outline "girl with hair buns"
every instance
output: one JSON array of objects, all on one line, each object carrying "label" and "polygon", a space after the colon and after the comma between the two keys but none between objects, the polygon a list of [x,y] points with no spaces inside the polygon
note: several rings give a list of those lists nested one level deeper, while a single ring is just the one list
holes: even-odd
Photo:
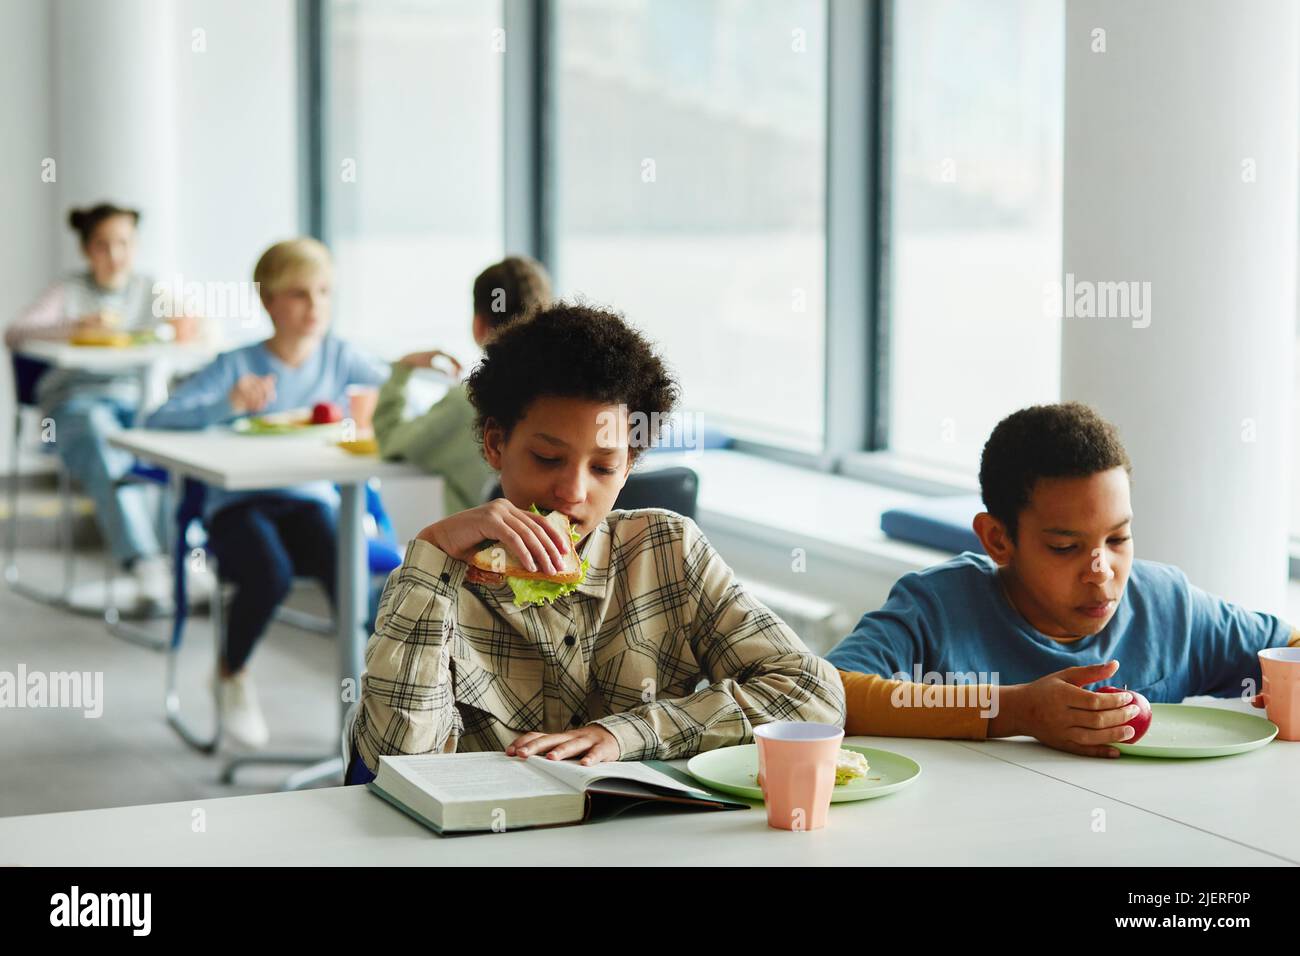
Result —
[{"label": "girl with hair buns", "polygon": [[[44,416],[55,422],[55,446],[65,466],[94,503],[98,527],[116,561],[133,574],[142,603],[166,604],[172,580],[141,488],[117,486],[118,480],[132,467],[132,456],[108,445],[109,435],[131,424],[140,401],[140,384],[136,375],[95,373],[74,369],[52,369],[39,380],[36,398]],[[68,224],[77,233],[87,268],[59,278],[5,329],[5,345],[14,351],[33,339],[64,340],[153,327],[158,321],[153,312],[153,279],[134,270],[139,211],[105,202],[86,209],[73,209]]]}]

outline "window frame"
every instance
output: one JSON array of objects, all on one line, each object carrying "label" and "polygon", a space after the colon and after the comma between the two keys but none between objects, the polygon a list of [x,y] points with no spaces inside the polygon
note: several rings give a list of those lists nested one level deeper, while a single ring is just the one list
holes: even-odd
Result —
[{"label": "window frame", "polygon": [[[974,476],[917,466],[889,451],[889,255],[890,37],[892,0],[827,0],[825,200],[825,324],[823,442],[820,452],[748,439],[737,439],[735,449],[755,456],[924,494],[964,493],[974,487]],[[554,35],[555,0],[501,0],[507,47],[503,87],[503,233],[506,249],[533,256],[553,270],[557,223],[553,211]],[[328,196],[323,184],[329,101],[329,0],[298,0],[300,44],[301,219],[303,231],[329,243],[331,236]]]}]

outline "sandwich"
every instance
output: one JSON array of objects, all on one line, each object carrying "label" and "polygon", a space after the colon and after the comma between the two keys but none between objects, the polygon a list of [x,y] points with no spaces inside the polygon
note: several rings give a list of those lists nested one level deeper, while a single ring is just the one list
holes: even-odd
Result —
[{"label": "sandwich", "polygon": [[[574,547],[562,554],[560,573],[554,574],[527,570],[507,548],[495,541],[473,555],[470,564],[480,571],[504,576],[506,582],[513,592],[515,606],[549,604],[558,598],[573,591],[584,581],[588,568],[587,558],[579,560]],[[552,510],[543,520],[567,537],[575,547],[580,537],[565,514]],[[538,514],[542,514],[534,505],[529,509]]]},{"label": "sandwich", "polygon": [[864,755],[859,752],[841,748],[837,756],[835,774],[835,786],[841,786],[855,779],[864,778],[869,769],[869,763]]}]

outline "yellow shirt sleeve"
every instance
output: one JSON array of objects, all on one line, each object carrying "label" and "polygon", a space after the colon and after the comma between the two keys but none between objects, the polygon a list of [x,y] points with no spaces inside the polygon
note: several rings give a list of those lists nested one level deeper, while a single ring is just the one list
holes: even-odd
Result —
[{"label": "yellow shirt sleeve", "polygon": [[922,685],[865,673],[838,671],[844,685],[847,713],[845,733],[851,735],[973,739],[981,740],[986,738],[989,719],[981,715],[982,706],[970,700],[991,699],[984,695],[997,690],[986,685]]},{"label": "yellow shirt sleeve", "polygon": [[1288,646],[1295,647],[1300,646],[1300,630],[1293,629],[1288,642]]}]

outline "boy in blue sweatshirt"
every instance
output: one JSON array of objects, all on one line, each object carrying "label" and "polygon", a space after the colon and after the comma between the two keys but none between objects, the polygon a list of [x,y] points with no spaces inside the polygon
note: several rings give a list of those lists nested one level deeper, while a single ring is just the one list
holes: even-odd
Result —
[{"label": "boy in blue sweatshirt", "polygon": [[1111,745],[1134,735],[1125,723],[1138,713],[1128,693],[1099,693],[1086,687],[1120,684],[1154,702],[1177,702],[1192,695],[1235,696],[1260,686],[1259,650],[1300,642],[1282,619],[1232,605],[1192,585],[1177,567],[1134,559],[1129,462],[1115,429],[1085,405],[1070,403],[1023,408],[997,424],[983,451],[979,478],[986,510],[973,523],[988,556],[967,553],[898,581],[882,609],[865,614],[854,631],[827,656],[840,669],[847,700],[846,733],[971,738],[1029,735],[1059,749],[1091,756],[1119,756]]},{"label": "boy in blue sweatshirt", "polygon": [[[388,377],[388,367],[329,334],[332,265],[327,247],[311,238],[276,243],[261,256],[253,276],[275,330],[269,339],[224,354],[188,380],[145,423],[150,428],[200,428],[229,422],[239,417],[313,406],[319,402],[345,403],[349,384],[378,385]],[[204,512],[209,548],[217,557],[219,579],[236,588],[227,619],[226,650],[219,667],[219,703],[226,728],[234,740],[250,747],[264,746],[269,735],[245,664],[297,575],[318,578],[334,600],[337,492],[330,483],[322,481],[297,486],[238,492],[208,489]]]}]

